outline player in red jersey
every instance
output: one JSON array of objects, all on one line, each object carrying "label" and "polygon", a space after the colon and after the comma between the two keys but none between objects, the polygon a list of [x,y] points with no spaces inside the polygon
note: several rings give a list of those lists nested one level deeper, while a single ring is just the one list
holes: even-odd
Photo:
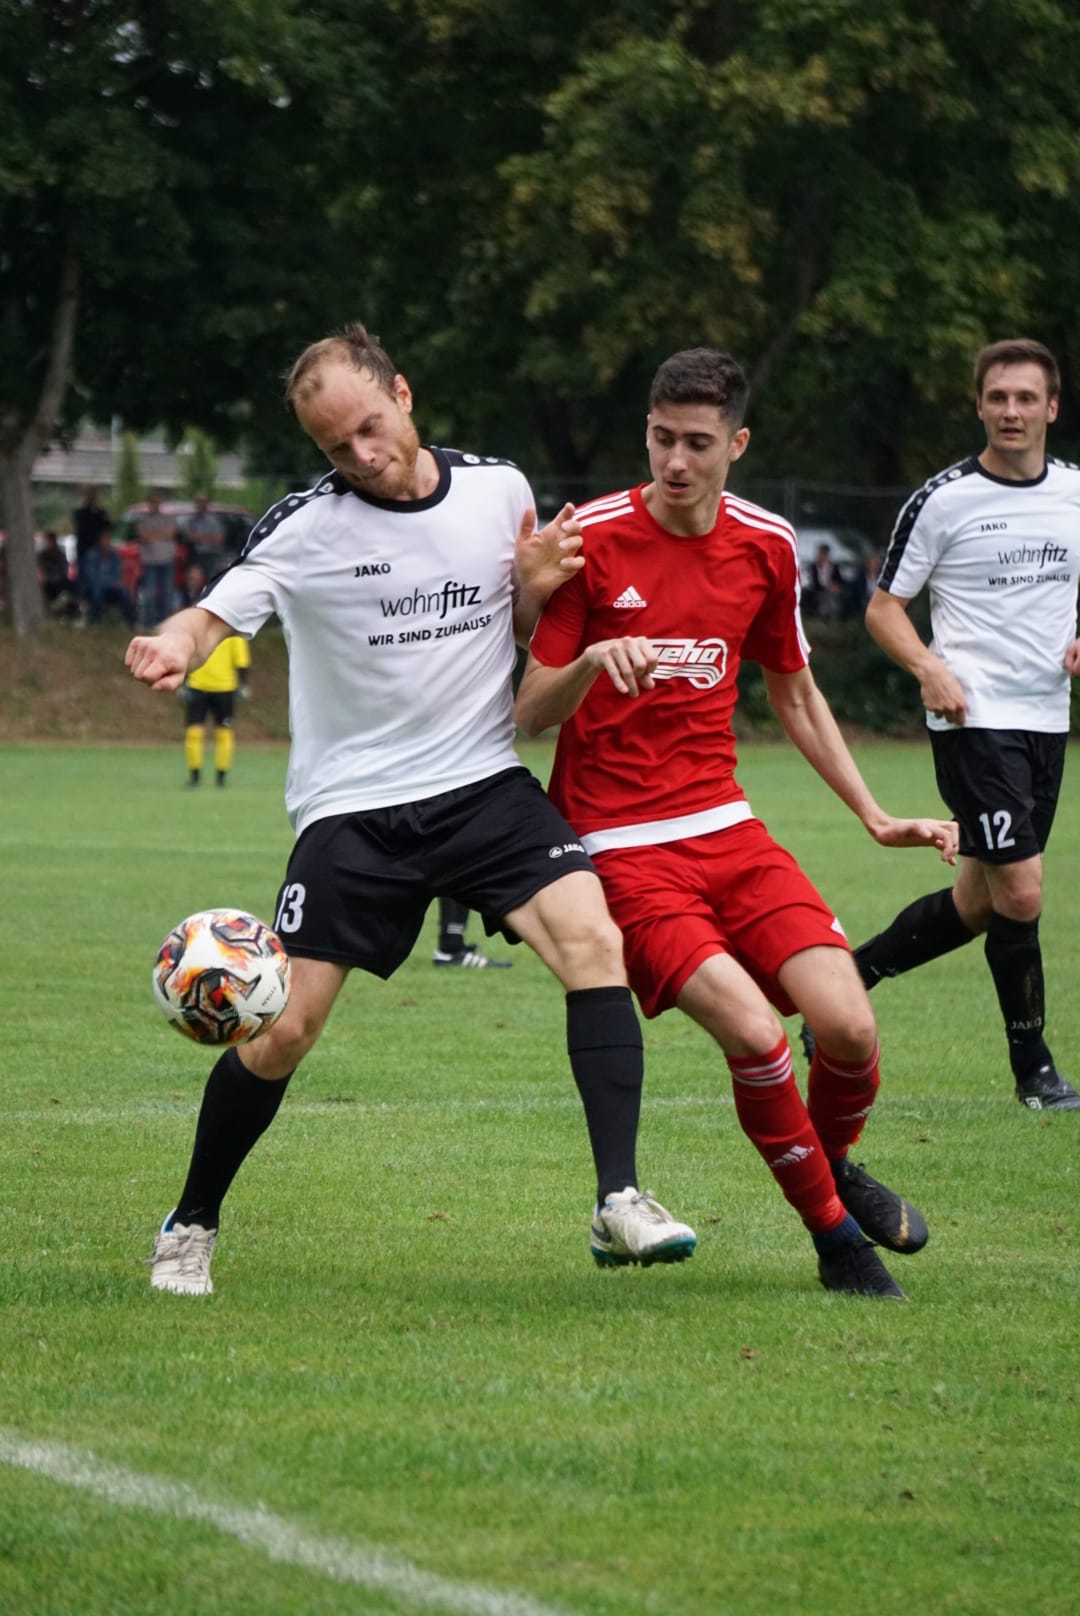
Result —
[{"label": "player in red jersey", "polygon": [[[794,860],[754,816],[735,778],[736,753],[731,724],[742,657],[761,662],[771,706],[794,744],[882,846],[936,846],[945,862],[955,863],[958,830],[951,821],[894,818],[875,803],[811,674],[799,610],[799,569],[795,533],[783,519],[724,491],[728,470],[750,441],[743,420],[749,389],[742,367],[721,351],[694,349],[671,356],[653,378],[647,429],[651,482],[589,503],[577,511],[587,565],[549,600],[534,635],[514,715],[526,734],[562,725],[549,790],[593,858],[624,940],[629,979],[650,1018],[676,1005],[713,1035],[728,1059],[739,1121],[813,1237],[821,1281],[830,1290],[902,1298],[874,1245],[909,1254],[926,1244],[927,1224],[912,1205],[847,1159],[873,1104],[879,1082],[876,1022],[838,921]],[[802,1011],[817,1039],[805,1106],[795,1084],[790,1046],[772,1006],[783,1015]]]}]

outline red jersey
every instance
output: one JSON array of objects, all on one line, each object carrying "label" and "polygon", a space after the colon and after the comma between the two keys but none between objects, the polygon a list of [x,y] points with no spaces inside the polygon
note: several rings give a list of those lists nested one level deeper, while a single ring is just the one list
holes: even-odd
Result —
[{"label": "red jersey", "polygon": [[[575,513],[584,530],[585,567],[551,596],[529,647],[539,662],[557,668],[571,663],[590,643],[630,635],[648,637],[660,655],[653,688],[634,699],[619,693],[605,673],[598,677],[574,714],[562,725],[548,792],[590,850],[664,842],[716,829],[750,816],[735,776],[736,752],[732,724],[739,668],[745,656],[780,674],[796,672],[807,664],[809,650],[799,615],[800,576],[796,535],[785,519],[725,492],[712,531],[700,536],[675,535],[660,525],[645,507],[641,487],[589,502]],[[597,836],[614,827],[625,827],[621,834]]]}]

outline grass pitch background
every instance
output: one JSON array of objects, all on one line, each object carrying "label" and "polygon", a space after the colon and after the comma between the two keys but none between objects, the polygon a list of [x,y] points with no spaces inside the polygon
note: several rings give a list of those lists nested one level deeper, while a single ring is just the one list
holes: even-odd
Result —
[{"label": "grass pitch background", "polygon": [[[737,1127],[724,1063],[701,1032],[673,1014],[646,1026],[647,1082],[640,1151],[643,1180],[700,1234],[697,1257],[679,1268],[602,1274],[586,1254],[592,1180],[584,1125],[566,1061],[561,990],[522,948],[507,974],[438,973],[427,963],[434,930],[390,984],[356,976],[227,1202],[212,1299],[151,1294],[142,1260],[182,1181],[209,1057],[167,1028],[150,1001],[149,968],[160,937],[186,912],[224,902],[269,915],[291,839],[280,804],[285,754],[243,744],[229,790],[184,793],[181,748],[0,748],[0,1345],[0,1610],[43,1616],[204,1616],[477,1611],[489,1616],[783,1616],[796,1612],[1077,1613],[1080,1118],[1025,1115],[1013,1098],[996,1005],[979,944],[876,992],[884,1049],[882,1096],[857,1155],[924,1208],[933,1234],[922,1256],[889,1260],[912,1300],[894,1307],[829,1296],[818,1287],[809,1241]],[[949,875],[929,853],[879,851],[789,747],[744,747],[743,779],[755,809],[803,861],[857,941]],[[1044,935],[1052,1044],[1067,1075],[1080,1072],[1075,912],[1080,834],[1073,758],[1050,851]],[[877,746],[858,752],[878,799],[897,812],[929,811],[935,801],[928,747]],[[541,773],[548,750],[523,749]]]}]

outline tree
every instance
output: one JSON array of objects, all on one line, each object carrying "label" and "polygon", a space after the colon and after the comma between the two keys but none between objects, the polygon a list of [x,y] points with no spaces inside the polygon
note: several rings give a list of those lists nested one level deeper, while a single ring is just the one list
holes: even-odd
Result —
[{"label": "tree", "polygon": [[1057,444],[1080,432],[1080,352],[1071,291],[1080,272],[1080,20],[1069,0],[900,1],[874,9],[857,0],[681,0],[675,5],[516,0],[5,0],[0,7],[0,496],[9,533],[9,601],[21,633],[40,620],[29,518],[28,471],[38,451],[77,416],[121,417],[128,428],[202,429],[223,449],[244,438],[259,468],[289,479],[319,467],[280,404],[280,372],[306,341],[356,317],[381,334],[416,386],[426,434],[486,447],[579,483],[640,464],[641,406],[654,364],[675,346],[718,342],[747,359],[754,383],[754,472],[866,483],[911,482],[970,444],[969,360],[981,341],[1020,330],[1048,341],[1064,359],[1066,394]]},{"label": "tree", "polygon": [[218,462],[213,442],[208,435],[197,428],[190,428],[184,435],[177,452],[182,488],[185,495],[192,498],[199,493],[214,496]]},{"label": "tree", "polygon": [[1080,240],[1080,15],[1062,0],[1019,11],[1009,0],[975,0],[961,7],[909,0],[870,13],[856,0],[762,0],[744,7],[702,1],[664,10],[625,2],[604,8],[605,37],[582,35],[574,62],[545,95],[541,141],[502,160],[504,188],[480,295],[457,302],[458,355],[483,322],[486,342],[514,355],[512,377],[533,396],[550,454],[574,475],[595,464],[623,463],[640,435],[640,403],[652,365],[675,346],[705,341],[731,347],[749,362],[755,386],[755,462],[761,469],[888,483],[921,476],[970,431],[969,379],[972,350],[995,336],[1022,329],[1053,341],[1078,375],[1072,287]]},{"label": "tree", "polygon": [[121,431],[115,453],[113,471],[112,506],[114,519],[145,496],[141,470],[138,435],[130,430]]},{"label": "tree", "polygon": [[[289,309],[325,287],[311,244],[309,187],[323,128],[299,102],[341,79],[338,58],[296,0],[7,0],[0,10],[0,488],[6,525],[10,612],[17,632],[34,633],[43,616],[34,570],[29,477],[34,458],[77,416],[121,417],[132,427],[202,425],[224,442],[242,428],[251,358],[267,346],[267,333],[289,326]],[[322,10],[341,28],[346,8],[325,4]],[[315,271],[306,279],[297,264],[302,251]],[[259,251],[268,236],[276,251]]]}]

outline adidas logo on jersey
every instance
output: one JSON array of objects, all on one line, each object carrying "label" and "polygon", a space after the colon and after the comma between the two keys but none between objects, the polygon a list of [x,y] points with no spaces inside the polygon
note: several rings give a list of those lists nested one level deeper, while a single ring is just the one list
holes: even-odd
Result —
[{"label": "adidas logo on jersey", "polygon": [[613,607],[617,609],[644,608],[648,603],[632,585],[626,588],[616,599],[613,603]]}]

